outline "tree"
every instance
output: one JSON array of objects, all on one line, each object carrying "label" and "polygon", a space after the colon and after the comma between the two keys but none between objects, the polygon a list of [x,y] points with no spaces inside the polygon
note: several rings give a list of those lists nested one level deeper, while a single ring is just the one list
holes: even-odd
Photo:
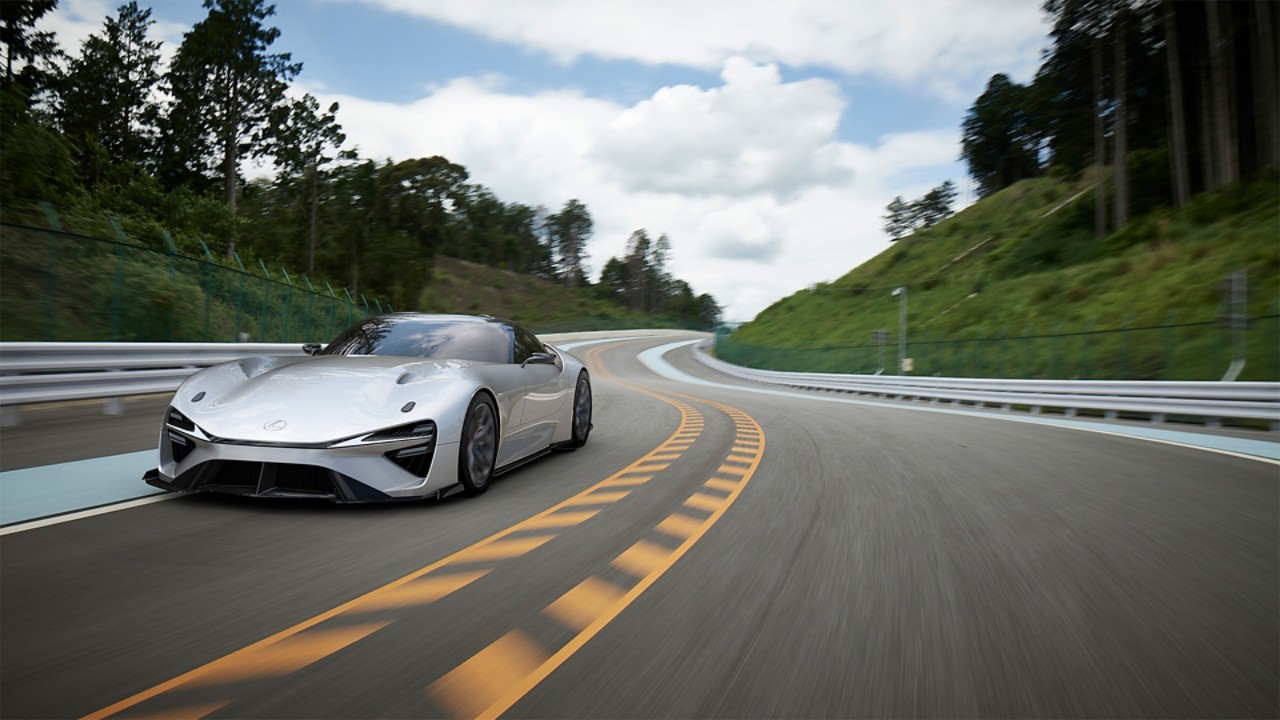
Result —
[{"label": "tree", "polygon": [[[274,14],[274,6],[265,6],[263,0],[204,0],[209,15],[185,34],[166,79],[173,101],[166,127],[172,138],[168,148],[185,156],[179,162],[186,174],[201,175],[216,164],[223,179],[224,201],[234,214],[236,204],[238,171],[241,159],[260,157],[269,151],[272,134],[269,122],[284,99],[285,84],[299,73],[302,63],[292,63],[289,53],[269,53],[270,46],[280,36],[280,31],[263,23]],[[236,250],[233,236],[226,245],[228,257]]]},{"label": "tree", "polygon": [[3,47],[5,66],[2,90],[18,89],[28,102],[51,84],[56,73],[51,64],[61,55],[52,32],[34,32],[34,26],[38,20],[56,7],[58,0],[0,0],[0,43]]},{"label": "tree", "polygon": [[440,156],[400,161],[383,169],[378,180],[378,216],[385,226],[401,231],[416,244],[418,251],[430,265],[438,251],[447,245],[453,231],[450,215],[463,204],[467,190],[468,170]]},{"label": "tree", "polygon": [[317,222],[321,177],[327,166],[340,157],[338,150],[346,138],[335,118],[340,105],[336,102],[332,103],[325,114],[321,114],[318,101],[307,93],[302,99],[278,107],[273,123],[278,130],[272,146],[276,166],[281,172],[278,181],[305,185],[305,192],[299,196],[299,204],[306,204],[308,236],[307,272],[314,273],[317,242]]},{"label": "tree", "polygon": [[79,145],[80,164],[90,183],[97,183],[103,168],[91,165],[94,148],[100,148],[111,163],[146,164],[150,159],[158,121],[158,108],[153,96],[159,81],[160,41],[147,38],[148,28],[154,24],[150,9],[141,10],[135,1],[119,6],[116,17],[107,17],[102,33],[89,36],[83,43],[80,55],[72,59],[63,83],[56,115],[64,133]]},{"label": "tree", "polygon": [[561,211],[547,217],[547,228],[551,243],[558,255],[560,275],[566,286],[572,288],[581,286],[585,280],[582,265],[586,255],[585,247],[593,231],[593,223],[586,206],[576,199],[571,199],[566,202]]},{"label": "tree", "polygon": [[984,92],[969,110],[963,123],[962,157],[968,164],[970,174],[978,185],[979,195],[986,196],[1024,178],[1036,175],[1039,168],[1039,150],[1027,108],[1029,96],[1025,87],[1012,82],[1005,74],[997,74],[990,79]]},{"label": "tree", "polygon": [[887,214],[883,217],[885,221],[884,230],[893,242],[910,234],[913,230],[910,213],[910,207],[901,196],[896,196],[886,207]]},{"label": "tree", "polygon": [[909,212],[914,229],[925,229],[935,225],[953,214],[952,206],[957,196],[957,191],[953,183],[949,180],[931,190],[911,204]]},{"label": "tree", "polygon": [[1183,93],[1183,83],[1178,49],[1179,45],[1174,3],[1170,0],[1164,0],[1164,23],[1170,106],[1170,140],[1171,168],[1173,173],[1175,206],[1181,208],[1190,201],[1190,179],[1188,161],[1187,139]]},{"label": "tree", "polygon": [[646,230],[642,228],[633,232],[627,242],[627,251],[624,261],[629,281],[626,294],[627,304],[631,309],[646,312],[650,306],[650,273],[652,243]]}]

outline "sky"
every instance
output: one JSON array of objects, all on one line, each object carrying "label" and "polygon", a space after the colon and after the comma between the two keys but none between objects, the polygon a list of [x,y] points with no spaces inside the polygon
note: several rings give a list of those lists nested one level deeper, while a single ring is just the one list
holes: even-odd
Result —
[{"label": "sky", "polygon": [[[505,200],[557,210],[571,197],[586,204],[595,224],[585,264],[593,281],[608,258],[622,255],[631,232],[641,228],[671,240],[670,272],[721,303],[726,320],[747,321],[773,302],[815,283],[834,280],[890,246],[882,227],[885,206],[897,195],[911,201],[947,179],[961,187],[960,206],[972,200],[973,190],[959,157],[962,118],[995,72],[1026,83],[1037,67],[1049,28],[1036,0],[494,0],[278,0],[272,22],[282,32],[272,49],[304,63],[290,93],[312,93],[325,106],[336,101],[348,144],[364,157],[399,160],[442,154]],[[62,0],[40,29],[54,30],[70,54],[115,11],[115,0]],[[206,16],[200,0],[154,0],[152,36],[163,41],[162,55],[171,57],[186,30]]]}]

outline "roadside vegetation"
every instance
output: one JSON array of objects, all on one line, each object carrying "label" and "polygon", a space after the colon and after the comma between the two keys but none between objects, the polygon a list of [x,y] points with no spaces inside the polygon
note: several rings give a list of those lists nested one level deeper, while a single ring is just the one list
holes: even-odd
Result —
[{"label": "roadside vegetation", "polygon": [[[880,369],[880,347],[870,339],[873,329],[887,332],[887,372],[896,364],[900,302],[890,292],[907,286],[909,354],[918,360],[915,373],[1209,379],[1223,376],[1235,348],[1227,315],[1249,315],[1247,379],[1278,379],[1280,272],[1280,98],[1275,69],[1280,10],[1274,3],[1047,0],[1052,42],[1033,81],[1023,86],[1002,74],[994,75],[964,120],[962,156],[981,197],[973,206],[936,224],[917,221],[927,198],[908,204],[896,197],[887,208],[885,229],[894,245],[834,282],[818,285],[775,303],[721,344],[722,355],[764,367],[861,372]],[[1247,308],[1234,304],[1223,282],[1238,271],[1247,279]]]},{"label": "roadside vegetation", "polygon": [[[151,11],[132,1],[123,4],[70,56],[61,51],[52,33],[36,31],[37,22],[57,5],[57,0],[4,0],[0,5],[5,65],[0,72],[0,236],[4,339],[29,339],[37,323],[17,319],[61,271],[40,262],[67,262],[62,255],[25,251],[19,244],[58,244],[31,231],[43,227],[126,244],[123,279],[96,294],[116,299],[121,283],[130,284],[126,298],[107,303],[135,309],[174,302],[208,306],[215,318],[227,298],[181,295],[206,283],[201,274],[170,278],[170,269],[214,262],[220,271],[264,274],[303,286],[332,287],[336,297],[367,298],[368,307],[500,313],[503,289],[477,285],[466,295],[434,284],[470,277],[445,260],[502,269],[564,290],[539,294],[563,304],[554,310],[541,302],[511,307],[514,318],[533,322],[609,322],[710,327],[719,320],[720,306],[667,271],[672,239],[650,242],[646,229],[633,234],[626,257],[600,263],[612,271],[595,283],[586,275],[587,243],[595,231],[589,208],[575,198],[554,209],[503,200],[472,178],[466,168],[443,157],[370,159],[349,145],[337,118],[338,104],[322,107],[314,96],[290,97],[285,90],[303,71],[303,62],[271,48],[281,33],[270,23],[275,9],[261,0],[206,0],[207,16],[187,32],[167,68],[161,61],[159,42],[151,38]],[[116,308],[107,322],[78,316],[76,308],[44,314],[66,318],[38,329],[68,339],[177,339],[215,327],[218,340],[244,324],[239,291],[234,300],[241,322],[173,323],[142,322]],[[104,277],[68,274],[55,284],[60,288],[103,285]],[[270,166],[271,177],[247,180],[242,169],[251,161]],[[267,315],[289,313],[267,289]],[[86,299],[67,293],[58,302]],[[155,275],[165,282],[134,282]]]}]

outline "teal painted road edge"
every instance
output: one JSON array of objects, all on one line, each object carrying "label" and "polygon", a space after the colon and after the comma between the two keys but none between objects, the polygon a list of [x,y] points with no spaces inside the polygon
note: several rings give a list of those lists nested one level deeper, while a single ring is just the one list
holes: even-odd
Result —
[{"label": "teal painted road edge", "polygon": [[692,376],[674,367],[662,357],[670,352],[703,341],[699,340],[687,340],[654,347],[639,354],[640,361],[656,373],[669,379],[685,383],[760,394],[903,410],[957,415],[1031,424],[1053,426],[1122,436],[1205,449],[1272,461],[1280,461],[1280,443],[1267,441],[1197,433],[1035,416],[1020,416],[950,408],[887,403],[866,400],[825,396],[789,391],[720,383]]},{"label": "teal painted road edge", "polygon": [[9,471],[0,473],[0,526],[131,500],[165,492],[145,484],[142,479],[143,474],[157,465],[158,450],[138,452]]}]

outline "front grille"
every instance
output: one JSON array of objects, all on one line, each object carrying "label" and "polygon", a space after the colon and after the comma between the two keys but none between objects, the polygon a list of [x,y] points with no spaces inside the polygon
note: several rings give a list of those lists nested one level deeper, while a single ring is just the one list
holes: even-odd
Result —
[{"label": "front grille", "polygon": [[331,472],[324,468],[307,465],[224,460],[210,462],[200,466],[200,473],[195,479],[196,486],[192,488],[265,495],[285,493],[311,495],[319,497],[339,497]]},{"label": "front grille", "polygon": [[334,483],[328,470],[314,466],[302,465],[278,464],[276,468],[275,487],[279,490],[294,493],[303,493],[330,496],[335,494]]}]

